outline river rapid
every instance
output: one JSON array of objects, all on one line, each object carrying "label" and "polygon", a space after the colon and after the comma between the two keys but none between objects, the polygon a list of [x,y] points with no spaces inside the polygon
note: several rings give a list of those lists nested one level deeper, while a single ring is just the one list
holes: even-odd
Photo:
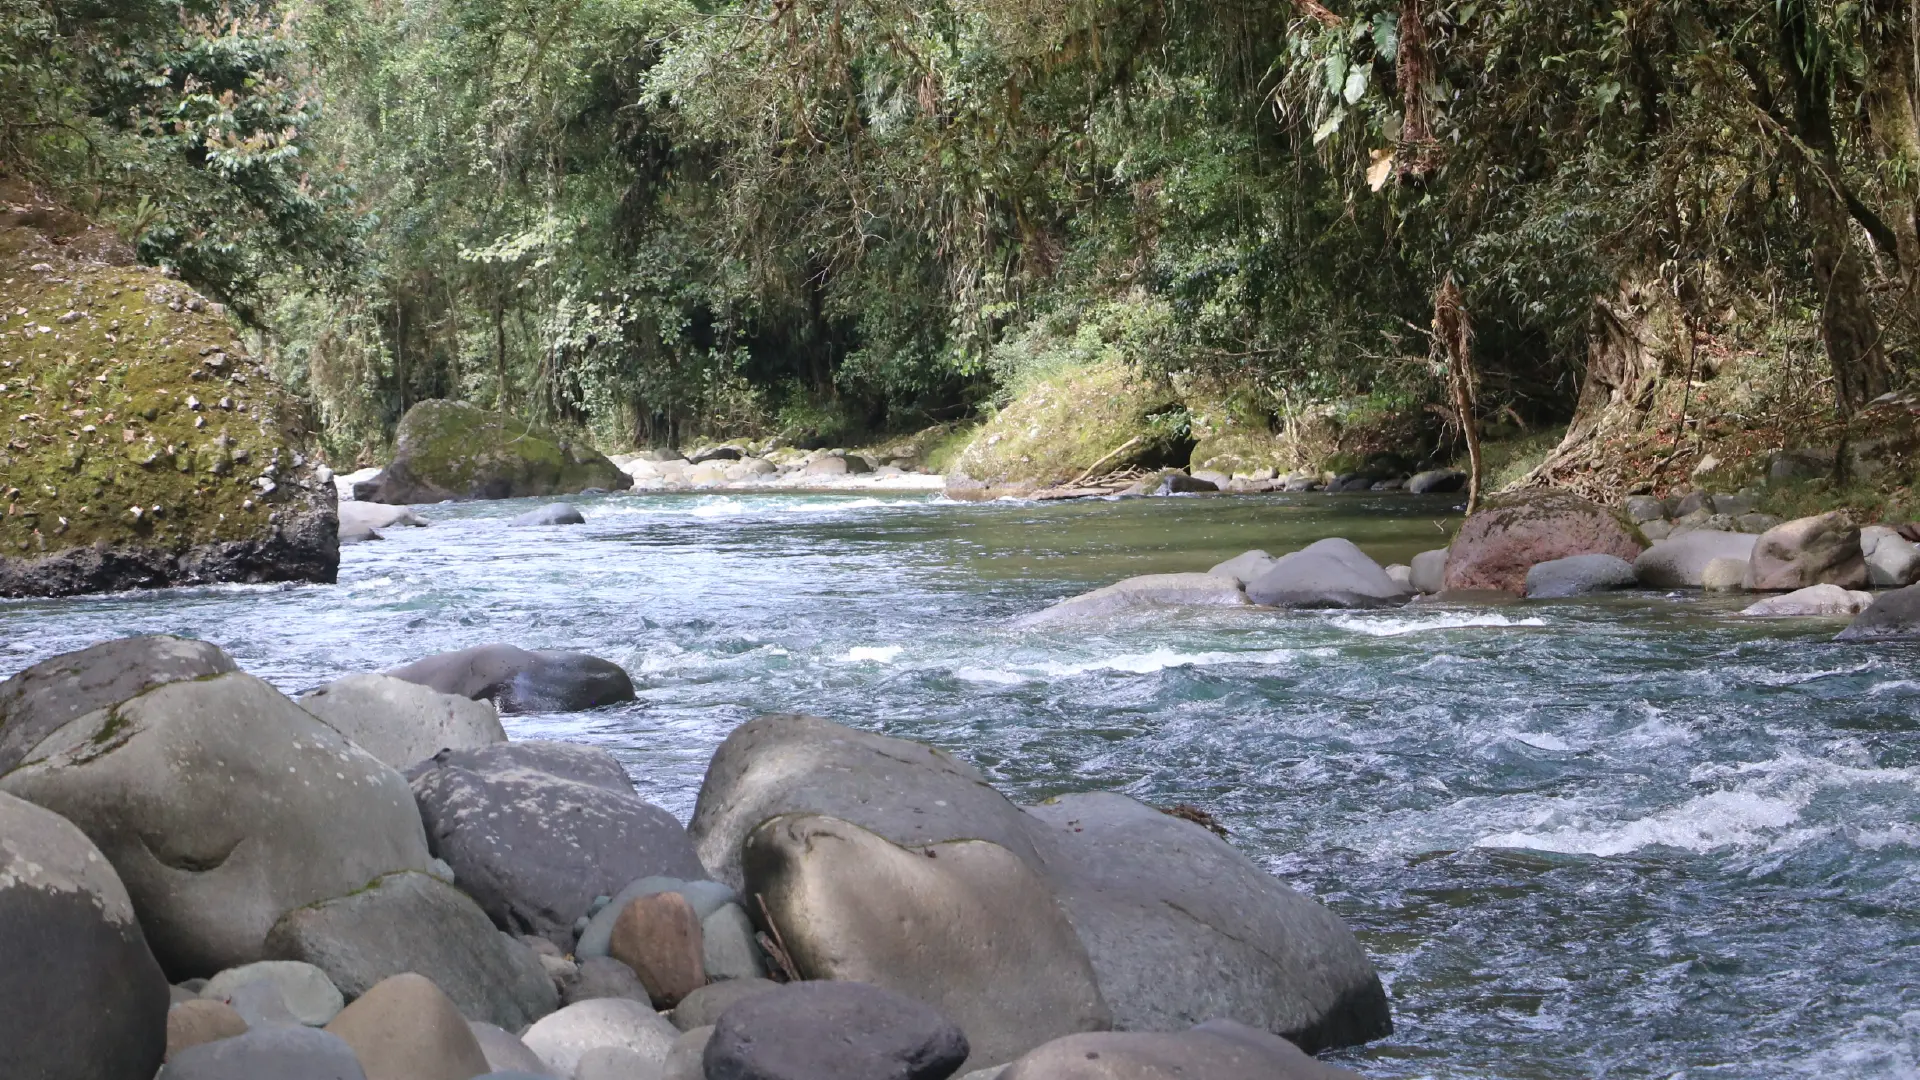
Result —
[{"label": "river rapid", "polygon": [[1251,547],[1282,553],[1324,536],[1348,536],[1385,564],[1442,543],[1450,502],[1398,496],[1277,496],[961,506],[925,496],[627,496],[582,497],[585,527],[508,529],[530,501],[419,507],[434,525],[345,549],[338,586],[200,588],[54,601],[0,601],[0,675],[105,638],[157,631],[206,638],[288,693],[432,653],[495,641],[588,651],[626,665],[641,689],[639,704],[587,714],[507,718],[511,735],[597,742],[621,756],[648,797],[687,819],[710,751],[734,726],[764,711],[803,711],[944,747],[973,762],[1017,801],[1097,788],[1210,810],[1250,857],[1346,917],[1377,961],[1394,1007],[1395,1036],[1336,1057],[1371,1077],[1920,1077],[1920,647],[1833,644],[1837,623],[1738,620],[1729,601],[1639,592],[1592,602],[1346,613],[1212,612],[1019,634],[1007,622],[1054,600],[1134,574],[1201,570]]}]

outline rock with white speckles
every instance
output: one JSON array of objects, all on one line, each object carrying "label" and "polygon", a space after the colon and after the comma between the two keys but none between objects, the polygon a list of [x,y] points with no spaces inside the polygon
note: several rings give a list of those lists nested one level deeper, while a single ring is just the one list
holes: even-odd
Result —
[{"label": "rock with white speckles", "polygon": [[298,704],[384,762],[403,770],[445,749],[473,749],[505,742],[507,738],[493,704],[435,690],[385,675],[361,674],[348,676],[302,696]]},{"label": "rock with white speckles", "polygon": [[262,945],[269,929],[288,910],[354,890],[384,872],[426,868],[431,858],[405,779],[260,680],[238,672],[167,684],[72,720],[37,745],[19,768],[0,778],[0,789],[66,816],[99,847],[125,884],[154,954],[171,979],[180,982],[267,958]]},{"label": "rock with white speckles", "polygon": [[83,833],[58,815],[0,793],[0,1076],[49,1080],[151,1080],[166,1048],[169,987],[147,946],[126,890],[109,864]]},{"label": "rock with white speckles", "polygon": [[466,1017],[516,1031],[556,1010],[557,993],[536,956],[522,943],[496,930],[482,912],[457,889],[426,874],[408,872],[384,876],[365,889],[288,913],[268,935],[267,948],[276,958],[303,961],[322,969],[350,1001],[392,976],[412,972],[432,980]]},{"label": "rock with white speckles", "polygon": [[166,635],[147,635],[110,641],[46,660],[0,682],[0,775],[10,770],[41,741],[63,725],[87,713],[110,706],[158,686],[238,670],[230,657],[217,647],[203,642]]},{"label": "rock with white speckles", "polygon": [[655,875],[694,879],[705,876],[684,829],[671,814],[613,786],[573,779],[537,768],[538,761],[504,752],[498,753],[442,754],[414,774],[413,789],[433,853],[453,867],[459,884],[497,924],[511,932],[544,936],[566,951],[574,948],[573,926],[598,896],[611,896],[635,879]]}]

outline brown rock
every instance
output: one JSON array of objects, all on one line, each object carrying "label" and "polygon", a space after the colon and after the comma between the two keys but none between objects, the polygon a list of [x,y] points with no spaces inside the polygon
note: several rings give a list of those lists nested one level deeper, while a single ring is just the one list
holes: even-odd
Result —
[{"label": "brown rock", "polygon": [[418,974],[404,973],[379,982],[341,1012],[324,1030],[343,1039],[354,1049],[368,1080],[466,1080],[489,1073],[490,1066],[470,1027],[447,996],[430,980]]},{"label": "brown rock", "polygon": [[169,1061],[186,1048],[241,1035],[248,1031],[248,1025],[232,1007],[224,1002],[210,999],[195,999],[170,1008],[167,1015],[165,1058]]},{"label": "brown rock", "polygon": [[1189,1031],[1176,1033],[1142,1032],[1078,1034],[1049,1042],[1017,1060],[1002,1075],[1001,1080],[1177,1080],[1189,1077],[1204,1077],[1208,1080],[1361,1080],[1357,1073],[1321,1063],[1279,1037],[1229,1021],[1213,1021]]},{"label": "brown rock", "polygon": [[1645,547],[1638,530],[1619,513],[1567,492],[1534,491],[1498,498],[1465,522],[1449,550],[1444,577],[1445,591],[1498,590],[1515,594],[1524,593],[1527,571],[1537,564],[1580,555],[1608,553],[1632,563]]},{"label": "brown rock", "polygon": [[1833,584],[1852,591],[1868,588],[1869,577],[1861,542],[1861,533],[1838,511],[1784,523],[1763,534],[1755,544],[1747,571],[1746,588],[1755,591],[1794,591],[1822,584]]},{"label": "brown rock", "polygon": [[673,1008],[683,997],[705,984],[703,932],[699,918],[685,897],[676,892],[662,892],[632,900],[616,919],[609,946],[609,954],[634,970],[657,1008]]}]

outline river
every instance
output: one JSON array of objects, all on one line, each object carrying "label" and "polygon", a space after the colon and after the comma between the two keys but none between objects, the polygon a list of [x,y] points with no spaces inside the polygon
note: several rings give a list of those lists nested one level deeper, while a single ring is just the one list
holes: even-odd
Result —
[{"label": "river", "polygon": [[1741,621],[1730,601],[1652,594],[1497,608],[1298,614],[1241,611],[1145,618],[1126,624],[1016,635],[1009,618],[1130,574],[1199,570],[1254,546],[1280,553],[1326,535],[1348,536],[1384,563],[1436,545],[1453,514],[1446,501],[1394,496],[1281,496],[966,506],[927,497],[587,496],[582,528],[508,529],[527,501],[420,508],[435,524],[344,551],[339,586],[205,588],[53,601],[0,601],[0,675],[99,639],[164,631],[212,640],[287,692],[441,651],[494,641],[589,651],[626,665],[641,687],[639,704],[582,715],[508,718],[511,734],[593,741],[616,751],[649,797],[686,819],[710,752],[733,726],[763,711],[804,711],[945,747],[975,763],[1018,801],[1098,787],[1212,811],[1245,853],[1347,918],[1377,961],[1393,1002],[1397,1034],[1337,1058],[1371,1077],[1920,1077],[1920,649],[1833,644],[1834,624]]}]

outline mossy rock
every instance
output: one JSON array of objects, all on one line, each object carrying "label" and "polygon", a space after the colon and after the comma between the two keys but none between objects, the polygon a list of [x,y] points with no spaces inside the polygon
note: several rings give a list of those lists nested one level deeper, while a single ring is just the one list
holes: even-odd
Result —
[{"label": "mossy rock", "polygon": [[416,404],[404,416],[398,428],[395,461],[378,476],[355,487],[356,498],[379,503],[405,504],[474,499],[497,499],[573,494],[590,489],[628,490],[632,479],[594,448],[565,439],[523,421],[462,402],[435,400]]},{"label": "mossy rock", "polygon": [[46,596],[213,582],[334,581],[338,565],[336,503],[330,476],[309,456],[305,410],[250,358],[221,308],[155,270],[132,265],[131,252],[111,233],[14,187],[0,205],[0,596]]},{"label": "mossy rock", "polygon": [[1069,484],[1092,470],[1098,476],[1135,468],[1186,466],[1193,446],[1179,396],[1166,382],[1153,379],[1120,362],[1103,362],[1071,370],[1036,384],[983,426],[946,476],[949,497],[972,500],[1024,495]]},{"label": "mossy rock", "polygon": [[1232,475],[1246,475],[1266,468],[1282,474],[1288,471],[1300,460],[1297,450],[1275,433],[1270,416],[1250,391],[1217,393],[1196,392],[1188,394],[1193,434],[1197,441],[1192,454],[1192,465],[1197,470],[1210,470]]}]

